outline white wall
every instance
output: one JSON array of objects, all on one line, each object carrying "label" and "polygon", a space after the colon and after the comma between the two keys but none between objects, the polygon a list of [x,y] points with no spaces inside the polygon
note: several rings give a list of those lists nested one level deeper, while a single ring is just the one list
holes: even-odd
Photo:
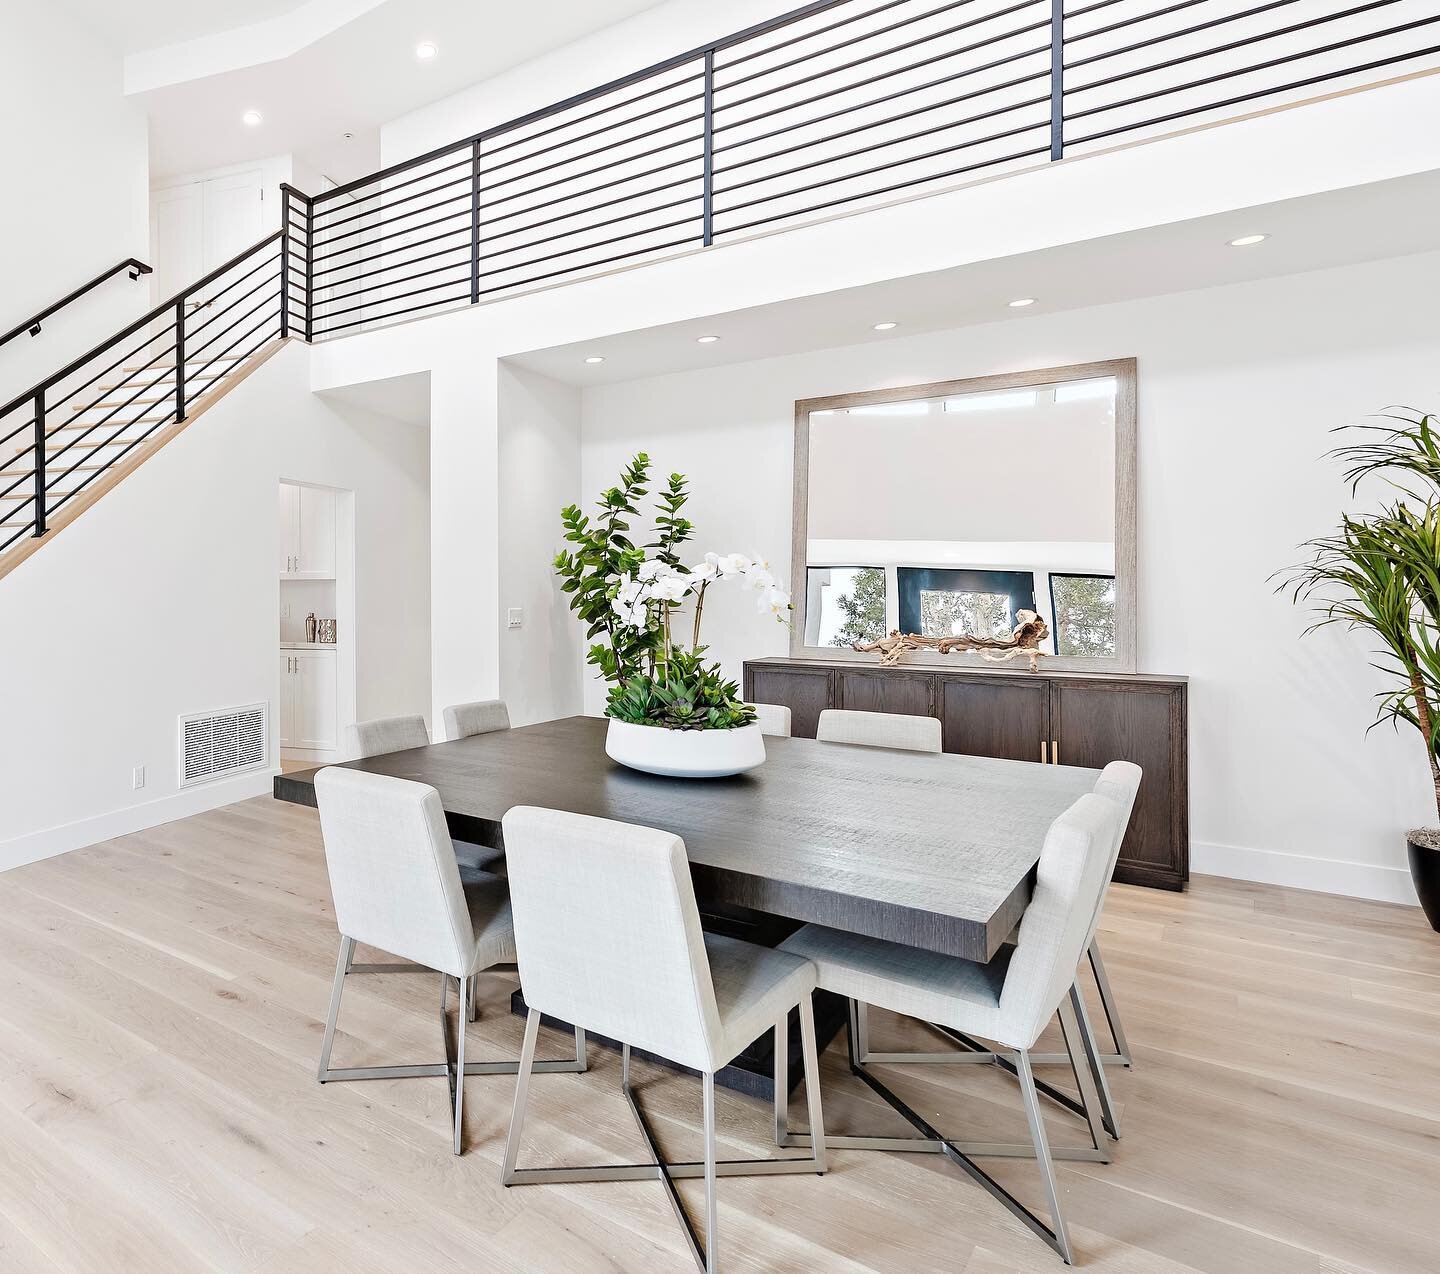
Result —
[{"label": "white wall", "polygon": [[[6,2],[0,19],[0,118],[6,121],[4,139],[5,196],[0,201],[0,242],[6,245],[0,295],[0,330],[6,330],[129,255],[148,259],[147,134],[143,110],[123,98],[121,55],[104,47],[60,5]],[[147,285],[120,274],[48,321],[39,337],[20,336],[0,350],[0,403],[8,401],[115,331],[150,305]]]},{"label": "white wall", "polygon": [[[341,637],[356,644],[357,710],[362,716],[425,711],[429,701],[428,452],[426,430],[332,403],[308,391],[308,351],[293,345],[285,348],[40,552],[16,568],[0,585],[0,632],[4,632],[6,677],[0,693],[0,776],[0,866],[8,866],[269,790],[268,773],[177,792],[176,720],[179,714],[268,701],[272,704],[271,759],[278,760],[273,712],[277,700],[278,482],[283,478],[355,491],[357,632]],[[146,787],[131,791],[131,769],[146,766]]]},{"label": "white wall", "polygon": [[[581,711],[581,634],[549,565],[563,542],[559,510],[580,500],[579,479],[580,391],[519,367],[501,364],[499,384],[500,567],[499,572],[499,610],[500,694],[507,700],[513,725],[549,720]],[[508,614],[513,607],[522,610],[522,627],[509,629]]]},{"label": "white wall", "polygon": [[[1191,797],[1194,870],[1409,901],[1403,834],[1409,825],[1434,823],[1436,816],[1422,749],[1414,737],[1379,730],[1365,737],[1380,679],[1370,668],[1363,641],[1333,631],[1299,640],[1307,618],[1274,594],[1269,573],[1298,559],[1298,542],[1331,529],[1347,495],[1334,466],[1319,459],[1334,441],[1327,430],[1398,402],[1440,408],[1440,315],[1429,300],[1440,280],[1440,255],[1426,255],[1142,301],[587,389],[582,406],[581,491],[589,500],[637,449],[693,478],[697,548],[763,552],[788,576],[793,401],[801,398],[1129,356],[1139,357],[1140,670],[1190,676]],[[744,658],[787,653],[788,633],[758,618],[744,597],[707,602],[705,638],[735,677]],[[600,710],[600,691],[587,684],[586,708]]]}]

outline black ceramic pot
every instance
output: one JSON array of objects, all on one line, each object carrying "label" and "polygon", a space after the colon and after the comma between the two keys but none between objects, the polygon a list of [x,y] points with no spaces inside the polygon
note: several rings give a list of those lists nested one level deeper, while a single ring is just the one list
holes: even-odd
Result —
[{"label": "black ceramic pot", "polygon": [[1423,910],[1433,929],[1440,933],[1440,850],[1411,841],[1407,841],[1410,871]]}]

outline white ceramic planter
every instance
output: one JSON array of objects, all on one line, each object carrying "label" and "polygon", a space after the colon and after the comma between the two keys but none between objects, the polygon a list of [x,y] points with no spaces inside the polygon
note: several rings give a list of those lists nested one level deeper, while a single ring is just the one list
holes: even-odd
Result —
[{"label": "white ceramic planter", "polygon": [[643,772],[671,777],[708,778],[735,775],[755,768],[765,761],[764,737],[758,723],[735,729],[697,730],[684,731],[622,722],[611,718],[608,723],[606,754],[618,763]]}]

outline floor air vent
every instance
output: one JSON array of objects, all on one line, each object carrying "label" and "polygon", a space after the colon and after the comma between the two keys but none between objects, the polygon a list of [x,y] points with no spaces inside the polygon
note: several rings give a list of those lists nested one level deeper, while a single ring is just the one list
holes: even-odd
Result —
[{"label": "floor air vent", "polygon": [[264,703],[218,712],[180,717],[180,786],[185,787],[265,766],[267,755],[267,709]]}]

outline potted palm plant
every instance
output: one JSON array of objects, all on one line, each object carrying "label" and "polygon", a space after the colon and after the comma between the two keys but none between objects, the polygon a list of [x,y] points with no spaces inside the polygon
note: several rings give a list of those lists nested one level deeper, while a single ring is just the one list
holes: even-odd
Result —
[{"label": "potted palm plant", "polygon": [[[1338,533],[1308,542],[1310,560],[1283,573],[1283,588],[1314,607],[1319,617],[1309,630],[1333,624],[1364,631],[1377,641],[1377,667],[1394,679],[1390,688],[1379,692],[1377,721],[1411,725],[1423,740],[1440,815],[1440,441],[1437,417],[1410,411],[1385,416],[1394,424],[1347,426],[1353,440],[1331,453],[1343,462],[1353,497],[1362,479],[1375,474],[1387,480],[1395,495],[1372,513],[1342,515]],[[1440,933],[1440,828],[1413,829],[1407,836],[1410,871],[1427,920]]]},{"label": "potted palm plant", "polygon": [[681,514],[688,497],[688,479],[675,472],[656,496],[653,539],[637,545],[634,526],[650,488],[650,458],[641,452],[623,469],[619,484],[602,492],[593,517],[572,504],[561,511],[567,547],[553,559],[570,607],[586,626],[587,659],[611,685],[607,698],[607,753],[620,764],[651,773],[694,778],[733,775],[753,768],[765,760],[764,742],[753,708],[742,701],[739,689],[707,655],[699,637],[707,592],[722,581],[743,584],[756,594],[758,611],[787,622],[791,602],[764,560],[739,554],[708,554],[687,565],[678,550],[693,537],[693,524]]}]

